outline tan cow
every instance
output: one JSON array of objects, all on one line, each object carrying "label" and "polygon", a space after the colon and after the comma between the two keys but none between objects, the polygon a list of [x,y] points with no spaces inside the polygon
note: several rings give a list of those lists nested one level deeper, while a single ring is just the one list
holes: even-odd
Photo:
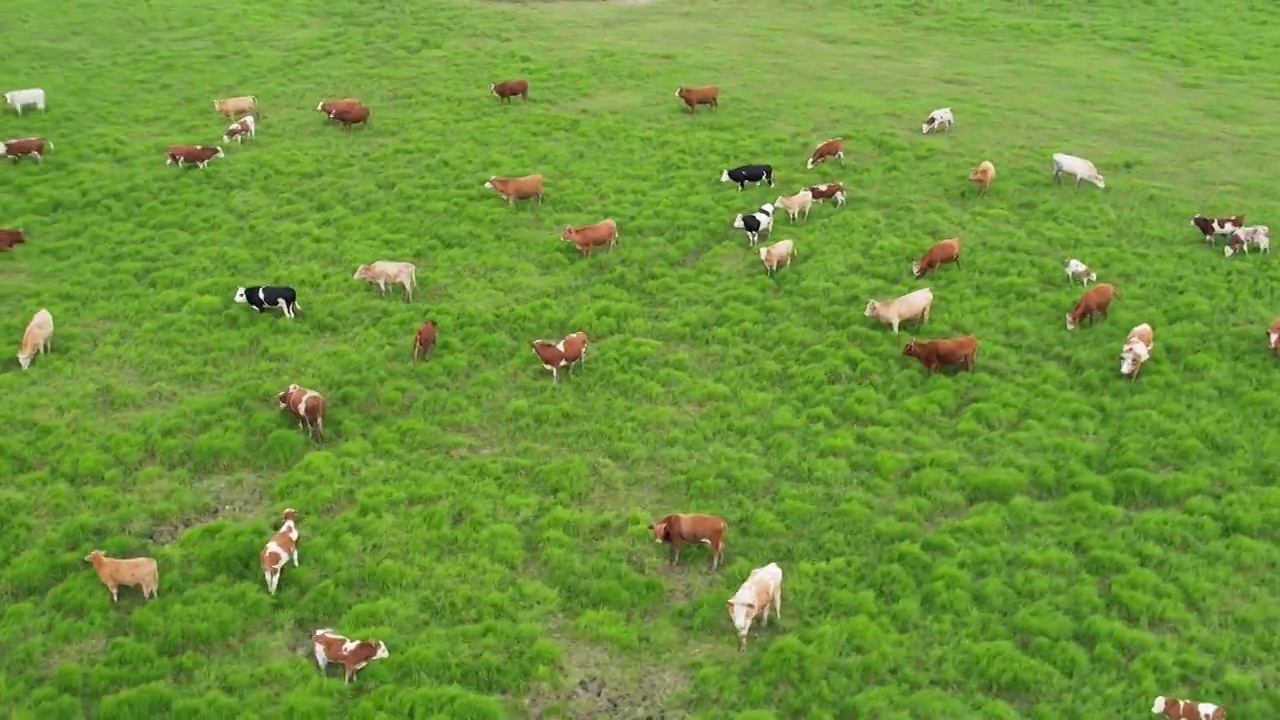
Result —
[{"label": "tan cow", "polygon": [[110,592],[113,602],[118,602],[118,586],[139,586],[145,599],[157,596],[158,587],[158,565],[155,559],[147,557],[120,559],[106,557],[100,550],[94,549],[84,560],[93,564],[100,579]]},{"label": "tan cow", "polygon": [[43,308],[34,314],[24,333],[21,349],[17,354],[17,358],[23,371],[28,369],[34,356],[38,354],[51,351],[51,339],[54,328],[51,313]]},{"label": "tan cow", "polygon": [[543,201],[543,174],[532,174],[527,176],[517,177],[505,177],[491,176],[483,186],[486,188],[494,190],[500,194],[508,204],[514,204],[514,200],[524,200],[536,197],[540,205]]},{"label": "tan cow", "polygon": [[900,324],[911,319],[917,319],[917,330],[927,320],[933,299],[931,288],[925,287],[888,301],[869,300],[864,312],[865,317],[875,317],[884,323],[892,325],[894,333],[898,333]]},{"label": "tan cow", "polygon": [[775,206],[781,206],[788,214],[789,221],[795,222],[802,211],[805,219],[807,219],[814,199],[813,193],[808,189],[804,189],[794,195],[790,196],[780,196],[774,201]]},{"label": "tan cow", "polygon": [[794,239],[785,239],[772,245],[761,247],[759,251],[761,260],[765,267],[767,276],[775,273],[780,263],[788,267],[791,263],[793,257],[797,254],[794,247]]},{"label": "tan cow", "polygon": [[969,174],[969,180],[978,186],[980,195],[985,195],[989,190],[996,176],[996,172],[992,162],[984,160],[976,169]]},{"label": "tan cow", "polygon": [[1270,327],[1267,333],[1268,339],[1268,345],[1271,352],[1274,355],[1280,354],[1280,317],[1278,317],[1274,324]]},{"label": "tan cow", "polygon": [[750,573],[748,578],[728,602],[728,611],[738,635],[740,652],[744,651],[750,627],[755,619],[762,616],[762,626],[767,626],[771,608],[775,612],[777,619],[781,620],[781,587],[783,576],[781,568],[774,562],[763,567],[754,569]]},{"label": "tan cow", "polygon": [[567,225],[562,234],[562,240],[574,243],[578,251],[584,255],[590,255],[594,248],[600,246],[608,246],[610,250],[618,243],[618,230],[616,222],[611,218],[607,218],[592,225],[576,227]]},{"label": "tan cow", "polygon": [[215,110],[229,118],[233,118],[237,115],[241,114],[254,113],[259,114],[256,96],[251,95],[249,96],[241,96],[212,101]]},{"label": "tan cow", "polygon": [[359,266],[352,277],[356,280],[365,280],[379,285],[381,292],[385,297],[388,283],[399,283],[406,289],[406,299],[411,301],[413,288],[416,284],[416,266],[411,262],[379,260],[369,264]]}]

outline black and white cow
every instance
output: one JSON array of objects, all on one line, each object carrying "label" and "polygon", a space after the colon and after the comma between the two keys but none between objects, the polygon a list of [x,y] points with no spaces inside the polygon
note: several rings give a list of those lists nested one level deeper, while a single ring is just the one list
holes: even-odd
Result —
[{"label": "black and white cow", "polygon": [[745,187],[746,183],[750,182],[758,184],[766,181],[771,188],[774,184],[773,177],[773,169],[771,165],[746,165],[723,171],[721,182],[735,182],[741,192]]},{"label": "black and white cow", "polygon": [[739,213],[734,219],[733,228],[745,230],[750,246],[754,246],[758,241],[759,233],[764,232],[772,233],[774,207],[773,203],[766,203],[753,213],[745,215]]},{"label": "black and white cow", "polygon": [[1215,235],[1231,235],[1237,228],[1244,227],[1245,219],[1244,215],[1215,218],[1206,217],[1197,213],[1191,220],[1190,224],[1198,229],[1204,236],[1205,241],[1215,245]]},{"label": "black and white cow", "polygon": [[260,312],[265,309],[279,307],[287,318],[295,318],[295,313],[300,307],[296,301],[296,293],[294,288],[285,286],[252,286],[250,287],[239,287],[233,300],[238,303],[246,303],[256,311]]}]

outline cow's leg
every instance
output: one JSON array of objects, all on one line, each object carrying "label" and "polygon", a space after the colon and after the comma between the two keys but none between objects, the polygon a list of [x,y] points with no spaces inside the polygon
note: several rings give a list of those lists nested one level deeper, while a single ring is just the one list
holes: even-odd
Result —
[{"label": "cow's leg", "polygon": [[292,314],[285,299],[282,298],[277,300],[277,305],[282,311],[285,316],[291,318]]},{"label": "cow's leg", "polygon": [[32,152],[31,154],[33,155],[38,162],[42,163],[42,158],[41,153],[37,152]]},{"label": "cow's leg", "polygon": [[385,280],[379,279],[377,282],[381,293],[384,297],[386,293],[386,287]]},{"label": "cow's leg", "polygon": [[678,564],[681,552],[681,544],[678,538],[673,536],[671,543],[671,550],[669,560],[669,564],[674,566],[674,565]]},{"label": "cow's leg", "polygon": [[299,557],[296,546],[292,554],[292,560],[295,567],[298,567],[299,561]]},{"label": "cow's leg", "polygon": [[773,605],[776,617],[779,621],[781,618],[781,608],[782,600],[781,587],[779,586],[775,591],[773,598]]}]

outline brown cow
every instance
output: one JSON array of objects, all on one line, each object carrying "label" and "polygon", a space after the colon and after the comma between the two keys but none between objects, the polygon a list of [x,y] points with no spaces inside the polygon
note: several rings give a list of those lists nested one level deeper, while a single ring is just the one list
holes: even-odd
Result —
[{"label": "brown cow", "polygon": [[304,388],[296,384],[291,384],[286,390],[279,393],[277,397],[281,409],[286,409],[297,422],[300,428],[305,426],[309,436],[313,435],[319,440],[323,440],[323,422],[325,410],[325,401],[323,396],[318,392]]},{"label": "brown cow", "polygon": [[807,162],[807,169],[811,169],[828,158],[834,157],[838,158],[841,164],[844,165],[844,142],[842,138],[833,138],[825,141],[817,146],[811,155]]},{"label": "brown cow", "polygon": [[821,202],[827,199],[834,199],[837,207],[843,206],[846,201],[846,195],[842,183],[835,182],[816,185],[812,185],[807,188],[812,195],[814,201]]},{"label": "brown cow", "polygon": [[574,243],[578,251],[584,255],[590,255],[593,249],[598,246],[607,245],[610,250],[617,244],[618,236],[618,231],[616,223],[612,218],[607,218],[595,224],[577,227],[567,225],[562,235],[562,240]]},{"label": "brown cow", "polygon": [[1161,714],[1168,720],[1225,720],[1226,716],[1224,709],[1216,704],[1191,700],[1181,700],[1176,698],[1164,696],[1157,696],[1154,701],[1151,711],[1154,714]]},{"label": "brown cow", "polygon": [[418,361],[420,353],[429,356],[433,351],[437,335],[437,325],[435,319],[429,319],[424,324],[417,332],[415,336],[413,352],[413,359],[415,363]]},{"label": "brown cow", "polygon": [[342,124],[344,129],[350,130],[353,125],[360,124],[368,125],[370,118],[370,112],[368,108],[361,105],[344,105],[333,108],[328,114],[329,120],[335,120]]},{"label": "brown cow", "polygon": [[17,245],[26,242],[25,236],[22,229],[0,229],[0,249],[10,249]]},{"label": "brown cow", "polygon": [[137,586],[141,588],[144,599],[157,597],[158,588],[158,565],[155,559],[148,557],[140,557],[123,559],[105,557],[101,550],[94,549],[84,560],[93,564],[100,579],[110,592],[113,602],[118,602],[118,590],[121,585],[130,587]]},{"label": "brown cow", "polygon": [[358,107],[362,105],[359,100],[355,98],[345,98],[336,100],[322,100],[317,106],[317,111],[323,114],[327,119],[332,120],[333,118],[329,117],[332,111],[341,107]]},{"label": "brown cow", "polygon": [[0,154],[5,156],[14,161],[23,156],[31,156],[41,163],[46,150],[54,150],[54,144],[42,137],[33,137],[22,139],[13,139],[0,143]]},{"label": "brown cow", "polygon": [[515,96],[522,96],[522,102],[527,102],[528,98],[528,90],[529,84],[527,79],[513,79],[491,84],[490,89],[491,94],[499,98],[500,102],[509,102]]},{"label": "brown cow", "polygon": [[709,105],[713,110],[718,109],[718,86],[712,86],[688,88],[680,86],[675,94],[686,104],[691,113],[695,113],[697,105]]},{"label": "brown cow", "polygon": [[180,167],[187,163],[191,163],[202,169],[206,168],[208,163],[211,159],[224,157],[223,150],[218,146],[197,146],[181,145],[167,147],[166,166],[176,164]]},{"label": "brown cow", "polygon": [[494,190],[500,194],[508,204],[514,204],[514,200],[521,200],[537,198],[539,204],[543,203],[543,177],[540,173],[519,177],[505,177],[491,176],[484,185],[485,188]]},{"label": "brown cow", "polygon": [[670,565],[677,565],[681,552],[682,545],[704,543],[712,549],[712,570],[717,569],[722,562],[725,543],[724,537],[727,529],[727,522],[718,516],[702,514],[686,514],[675,513],[666,516],[649,524],[647,528],[653,531],[655,539],[658,543],[667,543],[671,544]]},{"label": "brown cow", "polygon": [[1269,349],[1273,355],[1280,354],[1280,316],[1269,329],[1267,333]]},{"label": "brown cow", "polygon": [[954,263],[960,268],[960,237],[955,237],[938,242],[928,249],[919,261],[912,263],[912,274],[918,278],[946,263]]},{"label": "brown cow", "polygon": [[1066,315],[1066,329],[1071,330],[1078,326],[1083,319],[1088,318],[1090,325],[1094,322],[1094,315],[1101,314],[1107,318],[1109,305],[1114,295],[1114,287],[1108,283],[1100,283],[1085,291],[1071,312]]},{"label": "brown cow", "polygon": [[942,366],[961,364],[969,371],[973,371],[978,344],[977,336],[966,336],[958,338],[924,341],[913,338],[904,346],[903,355],[917,358],[926,369],[928,374],[936,373]]},{"label": "brown cow", "polygon": [[1205,242],[1215,245],[1216,235],[1225,235],[1230,236],[1236,229],[1245,227],[1245,215],[1229,216],[1215,218],[1207,217],[1197,213],[1192,218],[1190,224],[1195,227],[1203,234]]},{"label": "brown cow", "polygon": [[328,663],[333,662],[342,664],[345,670],[345,683],[350,683],[355,677],[356,673],[372,661],[389,657],[389,652],[384,642],[375,640],[369,641],[354,641],[333,631],[329,628],[321,628],[313,632],[313,654],[323,674]]},{"label": "brown cow", "polygon": [[587,351],[588,338],[584,332],[574,332],[557,343],[547,340],[533,340],[532,349],[544,367],[553,373],[553,383],[558,383],[558,370],[563,367],[568,366],[567,372],[571,373],[575,363],[580,367],[585,368],[585,355]]}]

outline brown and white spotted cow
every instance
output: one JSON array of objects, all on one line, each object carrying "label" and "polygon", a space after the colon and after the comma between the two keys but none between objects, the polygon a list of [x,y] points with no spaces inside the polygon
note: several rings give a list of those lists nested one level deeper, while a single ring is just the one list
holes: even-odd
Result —
[{"label": "brown and white spotted cow", "polygon": [[1267,330],[1268,344],[1271,354],[1275,355],[1280,354],[1280,317],[1278,317],[1274,324]]},{"label": "brown and white spotted cow", "polygon": [[1224,709],[1216,704],[1187,700],[1182,700],[1165,696],[1157,696],[1153,702],[1152,713],[1162,715],[1168,720],[1225,720],[1226,716]]},{"label": "brown and white spotted cow", "polygon": [[336,633],[332,628],[320,628],[313,633],[313,650],[315,659],[323,674],[330,662],[341,664],[345,670],[345,683],[350,683],[355,677],[358,671],[364,668],[372,661],[389,657],[389,652],[384,642],[376,640],[353,640]]},{"label": "brown and white spotted cow", "polygon": [[281,409],[288,410],[300,427],[305,427],[309,436],[313,436],[319,440],[323,440],[323,422],[325,410],[325,401],[323,396],[319,393],[292,383],[288,388],[277,395],[277,399]]},{"label": "brown and white spotted cow", "polygon": [[54,144],[42,137],[34,137],[22,139],[12,139],[0,143],[0,154],[16,162],[21,157],[31,157],[41,163],[44,155],[48,150],[54,150]]},{"label": "brown and white spotted cow", "polygon": [[299,562],[297,545],[299,534],[296,524],[296,510],[289,508],[283,512],[284,522],[274,536],[264,547],[260,553],[260,561],[267,587],[271,595],[275,594],[278,587],[281,569],[291,559],[296,568]]},{"label": "brown and white spotted cow", "polygon": [[532,350],[539,359],[544,367],[553,373],[553,383],[558,383],[558,369],[568,366],[568,372],[572,372],[574,363],[584,368],[588,341],[587,335],[583,332],[576,332],[567,336],[558,343],[547,340],[535,340],[532,344]]}]

